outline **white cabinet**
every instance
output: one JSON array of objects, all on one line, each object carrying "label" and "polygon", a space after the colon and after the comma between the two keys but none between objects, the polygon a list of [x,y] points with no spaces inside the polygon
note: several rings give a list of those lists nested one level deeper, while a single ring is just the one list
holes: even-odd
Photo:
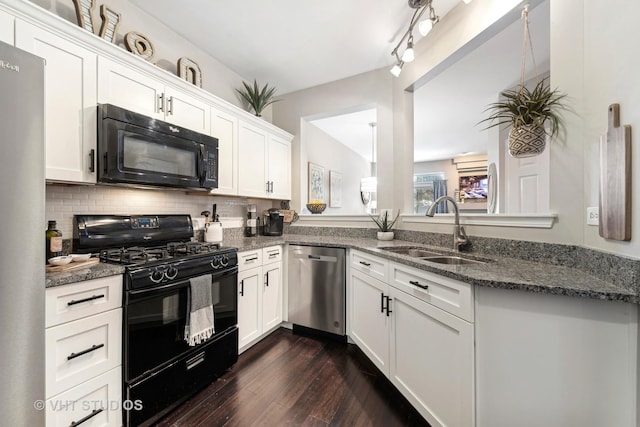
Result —
[{"label": "white cabinet", "polygon": [[121,392],[122,314],[122,276],[113,276],[58,287],[48,288],[45,293],[45,347],[47,356],[45,362],[46,426],[66,426],[86,420],[92,422],[88,425],[120,426],[122,422],[121,413]]},{"label": "white cabinet", "polygon": [[350,337],[369,358],[385,375],[389,377],[389,343],[390,319],[385,310],[388,293],[388,285],[372,277],[352,269],[350,280],[351,297],[350,324]]},{"label": "white cabinet", "polygon": [[218,165],[219,169],[218,178],[218,187],[210,192],[213,194],[238,195],[238,118],[234,115],[212,107],[211,110],[211,135],[218,139]]},{"label": "white cabinet", "polygon": [[239,184],[239,194],[245,196],[289,200],[291,193],[291,151],[290,142],[271,134],[267,131],[240,120],[239,125],[239,164],[238,168]]},{"label": "white cabinet", "polygon": [[46,180],[87,183],[96,183],[95,162],[96,136],[96,54],[68,40],[21,20],[16,20],[15,29],[15,46],[46,59],[45,74]]},{"label": "white cabinet", "polygon": [[238,277],[238,317],[239,339],[239,350],[241,353],[274,329],[279,326],[282,321],[282,246],[273,246],[265,248],[238,253],[239,270]]},{"label": "white cabinet", "polygon": [[149,76],[131,67],[116,62],[101,56],[98,61],[98,102],[112,104],[134,111],[141,114],[209,135],[211,128],[210,106],[205,102],[185,92],[166,84],[162,81]]},{"label": "white cabinet", "polygon": [[390,352],[389,376],[392,382],[432,426],[452,426],[465,427],[474,426],[474,333],[472,324],[391,286],[389,290],[391,311]]},{"label": "white cabinet", "polygon": [[473,290],[470,285],[386,260],[363,252],[351,251],[350,296],[350,337],[370,359],[392,382],[432,426],[453,426],[466,427],[475,425],[474,386],[474,360]]},{"label": "white cabinet", "polygon": [[11,15],[3,11],[0,11],[0,41],[14,46],[14,28],[15,18]]}]

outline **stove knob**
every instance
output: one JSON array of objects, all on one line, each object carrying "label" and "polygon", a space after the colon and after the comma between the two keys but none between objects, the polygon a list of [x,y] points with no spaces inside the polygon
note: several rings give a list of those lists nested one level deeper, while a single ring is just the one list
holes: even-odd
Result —
[{"label": "stove knob", "polygon": [[165,275],[167,279],[172,280],[176,277],[178,273],[178,269],[174,266],[172,265],[168,267],[168,268],[164,275]]},{"label": "stove knob", "polygon": [[220,258],[217,256],[215,256],[210,263],[213,268],[216,269],[220,268]]},{"label": "stove knob", "polygon": [[157,269],[150,273],[150,280],[155,283],[160,283],[164,277],[164,272],[161,270],[160,270]]},{"label": "stove knob", "polygon": [[229,259],[228,256],[223,254],[221,257],[221,261],[220,264],[224,267],[228,266]]}]

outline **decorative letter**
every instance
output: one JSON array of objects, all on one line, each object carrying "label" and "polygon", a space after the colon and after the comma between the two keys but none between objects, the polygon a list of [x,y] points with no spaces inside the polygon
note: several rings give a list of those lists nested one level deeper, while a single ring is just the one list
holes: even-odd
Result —
[{"label": "decorative letter", "polygon": [[108,8],[104,5],[101,5],[101,9],[102,25],[98,36],[112,43],[116,42],[115,41],[116,35],[116,30],[119,24],[120,18],[120,14],[115,12]]},{"label": "decorative letter", "polygon": [[94,34],[93,25],[92,12],[94,8],[95,4],[94,0],[72,0],[75,6],[78,24],[82,28]]},{"label": "decorative letter", "polygon": [[201,71],[199,65],[192,60],[185,57],[183,57],[178,60],[178,76],[183,79],[199,87],[202,87],[202,76]]},{"label": "decorative letter", "polygon": [[149,39],[145,36],[137,32],[128,32],[125,36],[125,43],[127,50],[128,50],[135,55],[139,56],[148,61],[154,56],[154,49],[153,45]]}]

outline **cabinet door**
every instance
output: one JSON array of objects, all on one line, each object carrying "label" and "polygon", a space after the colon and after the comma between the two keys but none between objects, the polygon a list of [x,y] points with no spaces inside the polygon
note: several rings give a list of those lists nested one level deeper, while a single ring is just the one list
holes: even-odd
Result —
[{"label": "cabinet door", "polygon": [[13,16],[3,11],[0,11],[0,41],[14,46],[14,24],[15,20]]},{"label": "cabinet door", "polygon": [[259,267],[247,270],[238,272],[238,314],[239,344],[240,352],[249,343],[261,334],[262,312],[262,268]]},{"label": "cabinet door", "polygon": [[352,270],[351,277],[351,308],[350,312],[351,326],[351,337],[358,346],[380,370],[388,376],[389,372],[389,332],[390,318],[386,312],[386,298],[388,294],[388,288],[386,284],[357,271]]},{"label": "cabinet door", "polygon": [[239,184],[239,195],[252,197],[266,197],[267,193],[266,189],[267,183],[267,169],[266,165],[268,137],[267,133],[243,122],[239,122],[239,166],[238,170]]},{"label": "cabinet door", "polygon": [[204,134],[209,135],[211,130],[211,121],[210,106],[206,103],[186,93],[171,87],[166,86],[164,92],[166,103],[165,121]]},{"label": "cabinet door", "polygon": [[270,185],[269,198],[288,200],[291,198],[291,152],[290,143],[274,136],[270,136],[268,150],[268,159],[269,161],[268,170]]},{"label": "cabinet door", "polygon": [[49,180],[96,183],[96,173],[90,171],[91,153],[96,147],[96,55],[92,52],[80,47],[69,41],[23,21],[16,19],[16,46],[31,53],[46,59],[45,74],[46,158],[46,178]]},{"label": "cabinet door", "polygon": [[474,338],[473,325],[461,319],[390,286],[391,305],[390,378],[392,382],[424,417],[433,426],[469,427],[474,425]]},{"label": "cabinet door", "polygon": [[161,120],[165,120],[164,115],[165,104],[164,93],[164,84],[133,69],[100,56],[98,60],[98,102],[115,105],[151,117]]},{"label": "cabinet door", "polygon": [[279,325],[282,321],[282,264],[278,262],[263,266],[264,285],[263,290],[262,319],[263,333]]},{"label": "cabinet door", "polygon": [[218,163],[219,167],[218,182],[218,188],[213,190],[212,193],[219,194],[234,195],[238,195],[238,118],[232,115],[211,107],[211,135],[218,139]]}]

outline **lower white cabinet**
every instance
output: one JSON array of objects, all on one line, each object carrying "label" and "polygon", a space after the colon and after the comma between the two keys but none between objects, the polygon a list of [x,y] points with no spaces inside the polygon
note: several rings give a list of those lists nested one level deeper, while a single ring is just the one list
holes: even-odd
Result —
[{"label": "lower white cabinet", "polygon": [[273,246],[269,247],[238,253],[239,266],[238,279],[238,317],[239,339],[239,349],[241,353],[282,323],[282,246]]},{"label": "lower white cabinet", "polygon": [[[467,320],[472,320],[473,294],[470,285],[428,273],[364,253],[351,251],[350,293],[350,338],[391,381],[432,426],[444,426],[471,427],[475,425],[474,381],[474,324]],[[438,307],[438,305],[451,308],[455,314]],[[383,282],[380,278],[388,278],[390,283]],[[433,295],[428,294],[433,288]],[[445,288],[448,292],[445,299]]]},{"label": "lower white cabinet", "polygon": [[121,371],[122,349],[122,276],[113,276],[46,289],[45,295],[46,318],[45,341],[46,356],[45,369],[46,422],[48,426],[86,425],[91,426],[122,426],[122,392]]}]

